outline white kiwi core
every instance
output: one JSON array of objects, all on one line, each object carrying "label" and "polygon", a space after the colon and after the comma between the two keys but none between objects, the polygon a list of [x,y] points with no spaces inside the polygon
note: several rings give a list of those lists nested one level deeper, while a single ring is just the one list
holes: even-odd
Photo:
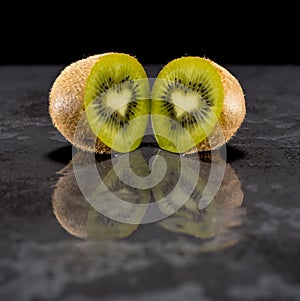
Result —
[{"label": "white kiwi core", "polygon": [[195,93],[187,92],[180,90],[176,90],[178,91],[174,91],[171,95],[171,101],[175,106],[174,108],[176,115],[177,118],[181,116],[183,114],[187,112],[191,112],[192,110],[200,108],[199,107],[199,103],[200,99],[199,95]]},{"label": "white kiwi core", "polygon": [[125,116],[126,108],[127,110],[127,105],[130,101],[132,97],[132,92],[128,89],[115,90],[111,89],[104,97],[103,100],[103,104],[108,108],[114,112],[118,112],[120,115]]}]

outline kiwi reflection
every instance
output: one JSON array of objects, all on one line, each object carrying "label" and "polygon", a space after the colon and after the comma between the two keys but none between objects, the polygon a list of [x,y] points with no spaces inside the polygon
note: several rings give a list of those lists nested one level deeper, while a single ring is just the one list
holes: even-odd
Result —
[{"label": "kiwi reflection", "polygon": [[[142,148],[131,153],[130,158],[133,172],[142,176],[146,176],[154,172],[156,155],[161,156],[166,161],[167,169],[162,181],[157,185],[148,189],[137,189],[127,186],[120,180],[115,172],[110,158],[101,157],[96,163],[98,171],[109,191],[126,201],[133,204],[132,210],[118,213],[125,215],[129,223],[124,223],[113,220],[98,212],[86,201],[77,184],[73,171],[72,162],[60,172],[61,176],[58,181],[53,194],[53,207],[55,216],[64,229],[71,234],[80,238],[121,239],[129,236],[139,227],[138,223],[130,223],[131,219],[142,221],[146,211],[137,210],[136,204],[147,204],[153,201],[157,203],[160,211],[164,212],[167,217],[150,226],[159,227],[171,233],[179,233],[185,237],[195,238],[202,242],[200,250],[207,251],[220,249],[236,243],[240,238],[239,234],[232,229],[242,224],[246,211],[241,207],[244,196],[239,179],[234,171],[227,162],[224,177],[219,190],[205,208],[199,210],[199,202],[209,178],[211,167],[210,156],[206,156],[197,154],[182,156],[154,148]],[[185,188],[189,185],[189,180],[194,172],[199,172],[198,180],[191,194],[185,195],[191,191]],[[84,153],[78,152],[72,161],[76,160],[76,165],[82,166],[80,172],[85,173]],[[93,188],[93,193],[99,193],[98,200],[104,208],[109,199],[106,195],[101,194],[97,189]],[[180,198],[188,199],[183,205],[179,204]],[[180,176],[182,186],[178,188],[178,180]],[[181,168],[182,163],[181,159],[185,161],[185,169]],[[170,193],[176,187],[176,196]],[[224,164],[224,160],[219,156],[220,164]],[[176,207],[175,213],[169,215],[169,210],[173,212]],[[200,161],[200,169],[193,167],[198,166]],[[162,199],[166,200],[160,203]]]},{"label": "kiwi reflection", "polygon": [[[200,160],[200,168],[198,181],[194,190],[185,203],[173,214],[167,218],[158,222],[158,225],[168,231],[179,233],[200,239],[205,242],[201,246],[201,251],[210,251],[228,247],[236,243],[242,238],[238,231],[232,231],[234,227],[240,226],[246,213],[245,208],[241,208],[244,196],[239,178],[229,163],[225,163],[225,172],[221,185],[216,194],[212,194],[212,197],[203,209],[199,209],[200,204],[204,189],[207,185],[210,176],[211,168],[211,156],[207,153],[200,153],[198,154],[190,155],[185,158],[190,164],[185,164],[185,168],[182,172],[183,183],[188,183],[191,173],[198,169],[192,167],[197,160]],[[160,200],[167,195],[174,185],[176,185],[176,180],[179,176],[180,168],[180,163],[172,153],[164,152],[160,152],[167,162],[167,165],[171,167],[163,181],[153,189],[153,194],[156,201]],[[174,198],[170,195],[162,205],[160,209],[167,212],[175,206],[177,206],[178,198]],[[224,164],[221,154],[213,159],[219,161],[214,164]],[[185,187],[183,186],[181,192],[185,198]],[[206,196],[209,197],[209,191]]]},{"label": "kiwi reflection", "polygon": [[[73,170],[73,165],[76,161],[77,173],[83,174],[89,171],[86,162],[86,153],[81,151],[76,153],[71,162],[64,169],[59,172],[61,176],[58,181],[55,188],[52,201],[54,213],[61,226],[71,234],[80,238],[99,238],[103,239],[120,238],[125,238],[138,228],[139,223],[130,221],[142,220],[145,211],[142,207],[133,206],[136,204],[147,204],[150,200],[150,191],[137,189],[126,185],[117,176],[113,167],[112,160],[104,156],[96,157],[96,163],[97,169],[102,181],[108,189],[109,193],[103,193],[95,183],[89,182],[91,194],[96,195],[98,201],[104,209],[111,210],[109,204],[111,195],[115,195],[132,206],[126,206],[127,210],[119,211],[115,213],[110,211],[108,215],[117,214],[122,215],[122,220],[127,220],[124,223],[111,219],[100,213],[92,206],[87,202],[78,185]],[[139,150],[131,153],[130,160],[135,164],[131,164],[133,171],[141,176],[149,172],[148,165]],[[122,164],[122,156],[120,156],[118,163]]]}]

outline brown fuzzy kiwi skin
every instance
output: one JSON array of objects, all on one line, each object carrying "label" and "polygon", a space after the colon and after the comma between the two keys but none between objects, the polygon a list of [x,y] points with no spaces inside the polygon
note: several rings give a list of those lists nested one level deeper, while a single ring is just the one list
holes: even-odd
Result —
[{"label": "brown fuzzy kiwi skin", "polygon": [[[217,70],[219,72],[223,86],[224,92],[224,98],[223,109],[221,114],[218,120],[219,126],[217,126],[207,138],[194,147],[185,153],[192,153],[211,150],[219,148],[226,143],[233,137],[235,136],[237,132],[245,118],[246,114],[246,106],[245,95],[241,85],[237,78],[228,70],[222,66],[215,62],[207,58],[206,58]],[[220,129],[223,131],[220,134]]]},{"label": "brown fuzzy kiwi skin", "polygon": [[93,66],[101,57],[113,53],[109,52],[107,53],[92,55],[74,62],[64,68],[54,81],[49,93],[49,113],[53,124],[68,141],[73,145],[83,150],[102,154],[103,153],[110,153],[111,149],[95,137],[95,145],[90,145],[90,143],[85,143],[84,137],[93,135],[87,123],[84,127],[80,128],[80,133],[76,132],[76,136],[82,136],[82,139],[74,139],[74,135],[78,124],[84,112],[84,89],[87,78]]}]

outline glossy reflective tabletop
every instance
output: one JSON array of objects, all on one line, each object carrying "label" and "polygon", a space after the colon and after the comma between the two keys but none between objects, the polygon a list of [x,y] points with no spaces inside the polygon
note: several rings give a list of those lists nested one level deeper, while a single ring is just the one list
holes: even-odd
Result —
[{"label": "glossy reflective tabletop", "polygon": [[[0,160],[1,164],[0,201],[0,301],[52,300],[67,301],[121,301],[196,300],[211,301],[220,300],[269,301],[300,300],[300,207],[299,203],[300,157],[300,66],[286,65],[232,65],[226,66],[239,80],[245,92],[247,111],[246,119],[234,138],[224,147],[222,154],[216,154],[215,166],[221,167],[224,175],[209,205],[201,196],[208,181],[212,164],[211,157],[195,154],[191,156],[180,156],[160,150],[151,136],[147,137],[139,149],[130,154],[129,159],[138,176],[150,175],[165,176],[153,188],[131,189],[122,180],[133,181],[126,168],[128,162],[121,156],[92,156],[94,165],[106,187],[131,204],[118,214],[118,220],[107,217],[115,212],[108,210],[111,194],[92,180],[84,184],[93,186],[93,193],[87,197],[78,181],[82,175],[90,175],[90,154],[75,150],[52,125],[48,112],[48,95],[51,85],[64,66],[32,66],[0,66]],[[171,197],[175,203],[190,195],[189,199],[174,209],[169,201],[153,207],[156,201],[174,190],[178,179],[192,191],[176,190]],[[161,65],[146,65],[149,76],[155,77]],[[115,166],[120,166],[121,174],[116,172]]]}]

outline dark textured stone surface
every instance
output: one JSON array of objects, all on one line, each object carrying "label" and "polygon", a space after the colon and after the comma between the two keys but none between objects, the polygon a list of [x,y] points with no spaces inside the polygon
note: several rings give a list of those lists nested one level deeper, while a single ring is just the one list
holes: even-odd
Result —
[{"label": "dark textured stone surface", "polygon": [[[48,113],[48,91],[63,66],[0,66],[0,100],[1,104],[0,127],[0,160],[1,164],[0,197],[0,301],[54,300],[66,301],[173,300],[198,300],[293,301],[300,300],[300,208],[299,204],[300,154],[300,66],[229,66],[229,70],[238,77],[244,89],[247,102],[247,116],[238,133],[227,145],[228,164],[238,177],[244,194],[242,205],[231,212],[238,221],[237,225],[218,235],[216,239],[193,238],[167,231],[155,224],[143,224],[125,239],[80,239],[63,228],[53,213],[52,196],[59,177],[57,173],[72,160],[72,148],[52,125]],[[160,66],[147,66],[148,75],[155,77]]]}]

